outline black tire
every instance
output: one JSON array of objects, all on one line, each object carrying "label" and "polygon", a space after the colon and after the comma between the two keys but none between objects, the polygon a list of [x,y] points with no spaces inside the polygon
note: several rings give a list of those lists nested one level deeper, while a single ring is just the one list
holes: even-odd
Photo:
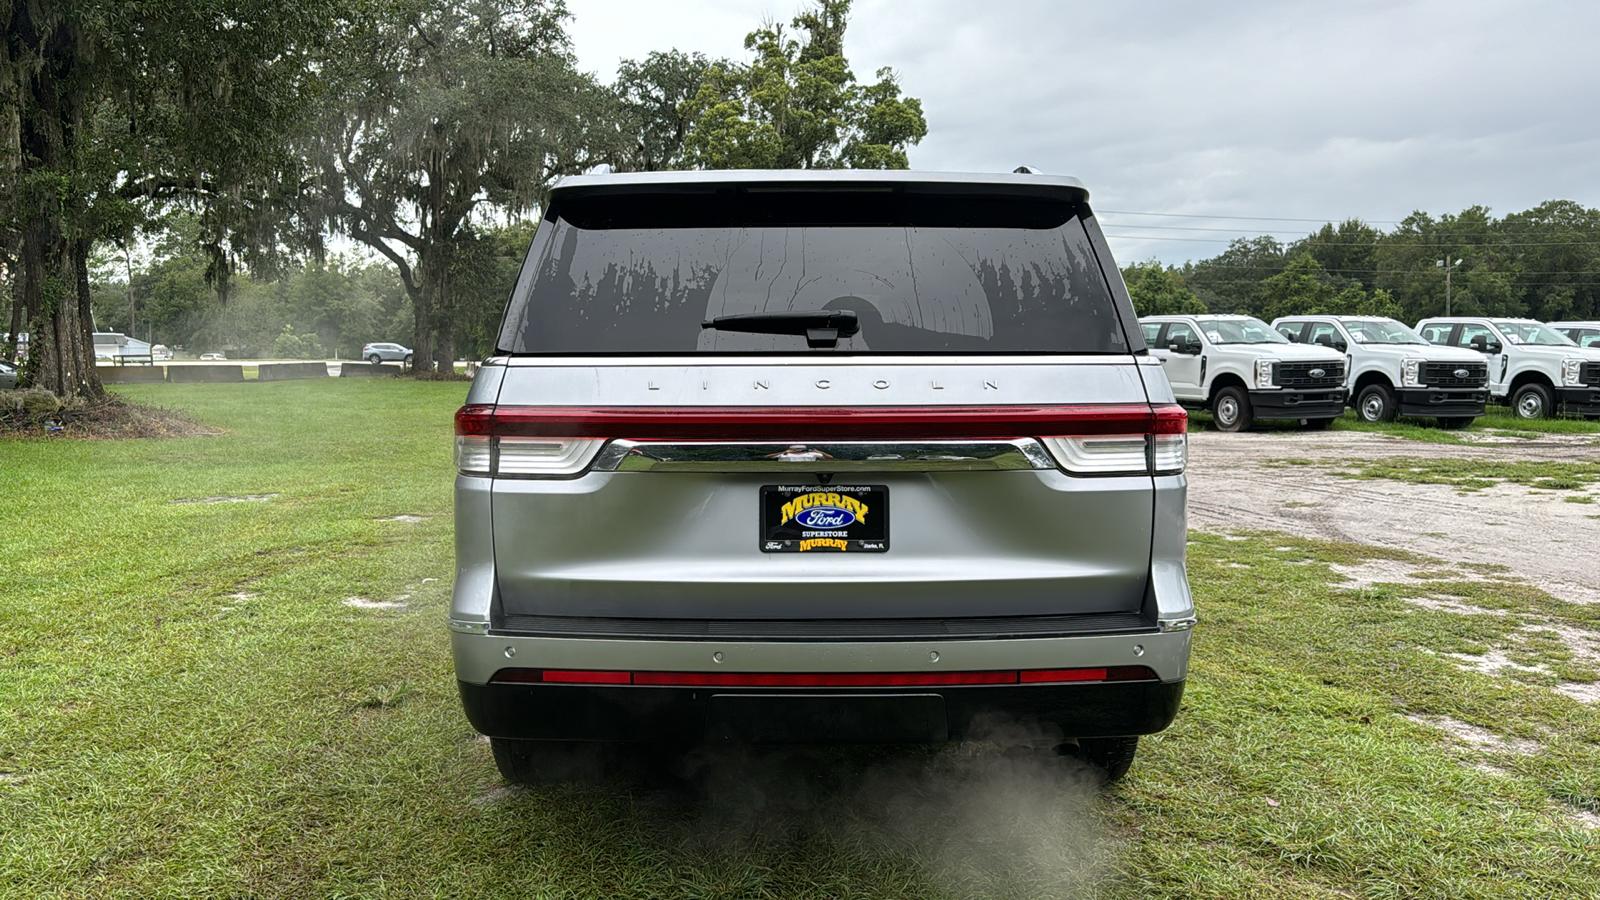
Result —
[{"label": "black tire", "polygon": [[1333,418],[1324,417],[1320,418],[1311,418],[1305,420],[1305,428],[1308,430],[1325,430],[1329,428],[1336,419],[1336,417]]},{"label": "black tire", "polygon": [[1362,421],[1370,423],[1381,423],[1394,421],[1397,411],[1397,406],[1393,392],[1384,384],[1370,384],[1359,391],[1355,405],[1358,416]]},{"label": "black tire", "polygon": [[1081,738],[1073,755],[1100,772],[1108,783],[1119,781],[1128,773],[1136,755],[1139,740],[1137,736],[1119,737]]},{"label": "black tire", "polygon": [[1463,416],[1461,417],[1438,417],[1437,421],[1439,426],[1444,429],[1451,430],[1457,430],[1466,428],[1477,418],[1473,416]]},{"label": "black tire", "polygon": [[412,367],[413,361],[413,354],[407,354],[404,358],[403,362],[403,366],[408,369]]},{"label": "black tire", "polygon": [[374,365],[378,365],[382,363],[382,357],[378,354],[373,354],[368,357],[368,362]]},{"label": "black tire", "polygon": [[1553,413],[1554,400],[1550,390],[1540,383],[1528,383],[1517,389],[1511,397],[1511,406],[1513,414],[1516,418],[1531,420],[1550,417]]},{"label": "black tire", "polygon": [[1250,428],[1253,422],[1253,414],[1248,394],[1244,389],[1236,386],[1228,386],[1217,392],[1212,404],[1214,423],[1218,430],[1231,433],[1244,431]]},{"label": "black tire", "polygon": [[574,741],[546,741],[490,738],[497,769],[507,782],[525,785],[569,783],[594,783],[612,778],[623,769],[626,756],[623,745]]}]

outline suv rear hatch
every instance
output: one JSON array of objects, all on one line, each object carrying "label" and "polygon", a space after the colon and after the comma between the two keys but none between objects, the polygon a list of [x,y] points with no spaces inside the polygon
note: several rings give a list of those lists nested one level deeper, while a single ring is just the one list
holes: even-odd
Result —
[{"label": "suv rear hatch", "polygon": [[1150,404],[1135,356],[1144,347],[1082,187],[1070,180],[1008,175],[979,182],[899,173],[675,173],[668,175],[569,179],[558,186],[516,288],[498,344],[507,366],[495,404],[463,409],[457,425],[482,470],[496,474],[492,510],[497,586],[494,629],[535,633],[812,638],[1099,632],[1144,628],[1156,473],[1182,451],[1183,411]]}]

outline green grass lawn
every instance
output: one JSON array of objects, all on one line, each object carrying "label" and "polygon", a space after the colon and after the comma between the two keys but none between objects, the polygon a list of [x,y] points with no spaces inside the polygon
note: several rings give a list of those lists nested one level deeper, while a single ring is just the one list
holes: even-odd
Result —
[{"label": "green grass lawn", "polygon": [[[712,756],[691,784],[508,790],[457,706],[444,623],[452,566],[450,419],[465,386],[381,379],[126,387],[124,396],[185,411],[225,435],[140,442],[0,440],[0,897],[1184,897],[1539,897],[1600,895],[1600,833],[1579,819],[1600,814],[1600,711],[1550,689],[1600,677],[1583,657],[1525,623],[1595,632],[1600,611],[1564,604],[1517,583],[1468,579],[1432,562],[1414,583],[1345,590],[1327,566],[1400,553],[1266,535],[1194,536],[1190,571],[1201,613],[1192,678],[1177,724],[1145,744],[1128,780],[1095,798],[1063,762],[962,748],[780,751]],[[1515,676],[1465,672],[1456,658],[1494,652],[1518,662]],[[1505,740],[1473,744],[1429,723],[1462,722]],[[1498,612],[1467,616],[1407,601],[1421,596]],[[349,598],[401,606],[347,606]]]}]

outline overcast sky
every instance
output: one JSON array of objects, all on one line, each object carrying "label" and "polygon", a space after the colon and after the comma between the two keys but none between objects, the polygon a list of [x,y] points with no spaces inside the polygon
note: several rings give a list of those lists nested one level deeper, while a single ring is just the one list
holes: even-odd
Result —
[{"label": "overcast sky", "polygon": [[[908,95],[922,99],[931,134],[909,153],[913,169],[1006,172],[1022,164],[1084,180],[1123,263],[1155,256],[1172,263],[1214,255],[1239,234],[1303,235],[1317,223],[1240,217],[1334,220],[1355,217],[1385,228],[1415,209],[1440,214],[1483,203],[1499,217],[1557,197],[1600,207],[1600,2],[1449,2],[1237,0],[1229,3],[1033,0],[857,0],[846,37],[846,54],[858,78],[892,65]],[[670,48],[745,59],[742,38],[766,17],[788,22],[802,0],[570,0],[570,32],[581,67],[613,81],[618,60]]]}]

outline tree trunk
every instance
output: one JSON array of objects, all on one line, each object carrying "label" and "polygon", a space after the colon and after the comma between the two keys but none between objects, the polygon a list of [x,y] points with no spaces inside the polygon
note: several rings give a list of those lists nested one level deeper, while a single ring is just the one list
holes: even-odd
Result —
[{"label": "tree trunk", "polygon": [[94,362],[91,326],[88,320],[89,298],[86,258],[78,252],[84,241],[68,242],[45,210],[35,214],[25,230],[18,274],[19,298],[26,310],[29,336],[27,362],[24,369],[28,385],[43,388],[63,397],[83,396],[95,398],[105,395]]},{"label": "tree trunk", "polygon": [[417,271],[420,289],[412,295],[414,319],[413,354],[413,375],[421,375],[432,371],[434,355],[434,327],[435,307],[434,302],[436,286],[432,272],[433,268],[426,250],[419,256]]},{"label": "tree trunk", "polygon": [[[49,186],[71,184],[77,137],[82,118],[82,95],[73,82],[78,61],[75,28],[55,26],[36,30],[34,20],[20,14],[11,24],[25,45],[38,46],[43,59],[25,83],[34,109],[18,120],[22,167],[20,173],[29,214],[22,225],[15,300],[23,305],[29,331],[28,358],[23,371],[25,383],[52,391],[62,397],[105,395],[94,362],[87,279],[88,240],[68,233],[83,202],[79,196]],[[30,10],[26,4],[18,12]]]},{"label": "tree trunk", "polygon": [[454,346],[453,321],[451,316],[442,316],[440,322],[436,355],[437,369],[441,373],[449,375],[454,373],[455,350]]},{"label": "tree trunk", "polygon": [[9,325],[3,344],[0,348],[0,358],[9,361],[16,358],[18,347],[18,336],[22,329],[22,318],[23,306],[20,300],[20,296],[14,290],[16,285],[14,257],[7,257],[7,267],[12,274],[11,283],[12,293],[10,307]]}]

